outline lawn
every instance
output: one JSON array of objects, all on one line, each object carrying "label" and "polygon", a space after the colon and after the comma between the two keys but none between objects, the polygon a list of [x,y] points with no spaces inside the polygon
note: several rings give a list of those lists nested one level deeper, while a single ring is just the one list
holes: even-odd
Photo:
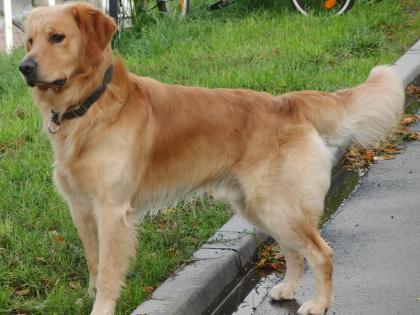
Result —
[{"label": "lawn", "polygon": [[[277,94],[292,90],[309,89],[333,90],[361,83],[374,65],[393,62],[418,39],[420,32],[419,6],[416,0],[385,0],[371,4],[360,0],[348,15],[337,17],[304,17],[296,14],[288,0],[239,0],[225,9],[209,13],[198,2],[193,0],[191,17],[183,20],[147,16],[142,25],[119,35],[114,41],[114,51],[125,59],[128,68],[139,75],[150,76],[165,82],[212,87],[240,87],[266,91]],[[54,190],[51,179],[52,159],[48,142],[40,127],[40,117],[28,90],[16,69],[24,53],[19,49],[9,56],[0,55],[0,313],[43,314],[88,314],[93,303],[87,292],[87,269],[83,250],[65,204]],[[230,212],[225,206],[204,198],[182,203],[175,208],[166,209],[157,217],[148,219],[139,226],[139,251],[127,278],[127,284],[118,303],[117,314],[126,314],[134,308],[203,242],[229,218]]]}]

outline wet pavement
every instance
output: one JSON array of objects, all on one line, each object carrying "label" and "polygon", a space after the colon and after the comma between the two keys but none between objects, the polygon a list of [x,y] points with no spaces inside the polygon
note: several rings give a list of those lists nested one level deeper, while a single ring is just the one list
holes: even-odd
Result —
[{"label": "wet pavement", "polygon": [[[396,314],[415,315],[420,314],[420,141],[405,143],[404,150],[395,159],[378,162],[372,166],[355,191],[341,206],[329,221],[323,227],[322,234],[334,250],[334,302],[327,314],[365,314],[392,315]],[[273,275],[269,276],[257,285],[244,300],[234,315],[270,315],[295,314],[301,303],[311,298],[313,294],[314,279],[311,271],[306,268],[302,283],[295,300],[284,302],[272,302],[267,295],[269,289],[280,280]],[[420,132],[420,123],[410,128]]]}]

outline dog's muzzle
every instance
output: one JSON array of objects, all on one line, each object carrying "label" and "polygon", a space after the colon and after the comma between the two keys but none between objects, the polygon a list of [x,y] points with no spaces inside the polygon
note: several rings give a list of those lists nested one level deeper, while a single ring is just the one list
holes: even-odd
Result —
[{"label": "dog's muzzle", "polygon": [[64,87],[68,79],[61,79],[55,80],[51,82],[46,82],[38,79],[38,65],[36,61],[32,57],[28,57],[19,65],[19,69],[24,76],[26,83],[31,87],[38,86],[41,90],[45,90],[49,88],[52,88],[57,91]]}]

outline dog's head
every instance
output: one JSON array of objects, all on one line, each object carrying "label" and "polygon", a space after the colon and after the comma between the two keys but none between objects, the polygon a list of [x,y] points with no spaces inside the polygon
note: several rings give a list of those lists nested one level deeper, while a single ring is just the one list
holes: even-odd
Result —
[{"label": "dog's head", "polygon": [[45,7],[34,9],[29,15],[26,26],[26,41],[25,46],[26,54],[19,68],[29,86],[36,87],[41,91],[51,90],[57,92],[68,86],[74,76],[82,76],[92,69],[99,66],[106,56],[105,51],[111,54],[110,43],[113,34],[116,30],[116,24],[112,18],[106,15],[96,8],[86,3],[74,3],[52,7]]}]

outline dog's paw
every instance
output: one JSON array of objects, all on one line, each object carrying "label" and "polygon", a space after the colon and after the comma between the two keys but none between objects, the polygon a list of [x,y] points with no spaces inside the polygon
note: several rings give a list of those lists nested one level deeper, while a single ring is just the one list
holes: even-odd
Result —
[{"label": "dog's paw", "polygon": [[294,299],[294,295],[295,293],[291,286],[284,283],[280,283],[272,288],[270,292],[270,297],[274,300],[287,300]]},{"label": "dog's paw", "polygon": [[302,304],[302,306],[298,309],[297,313],[300,315],[323,315],[325,314],[327,310],[327,306],[323,303],[318,302],[314,300],[310,300]]}]

